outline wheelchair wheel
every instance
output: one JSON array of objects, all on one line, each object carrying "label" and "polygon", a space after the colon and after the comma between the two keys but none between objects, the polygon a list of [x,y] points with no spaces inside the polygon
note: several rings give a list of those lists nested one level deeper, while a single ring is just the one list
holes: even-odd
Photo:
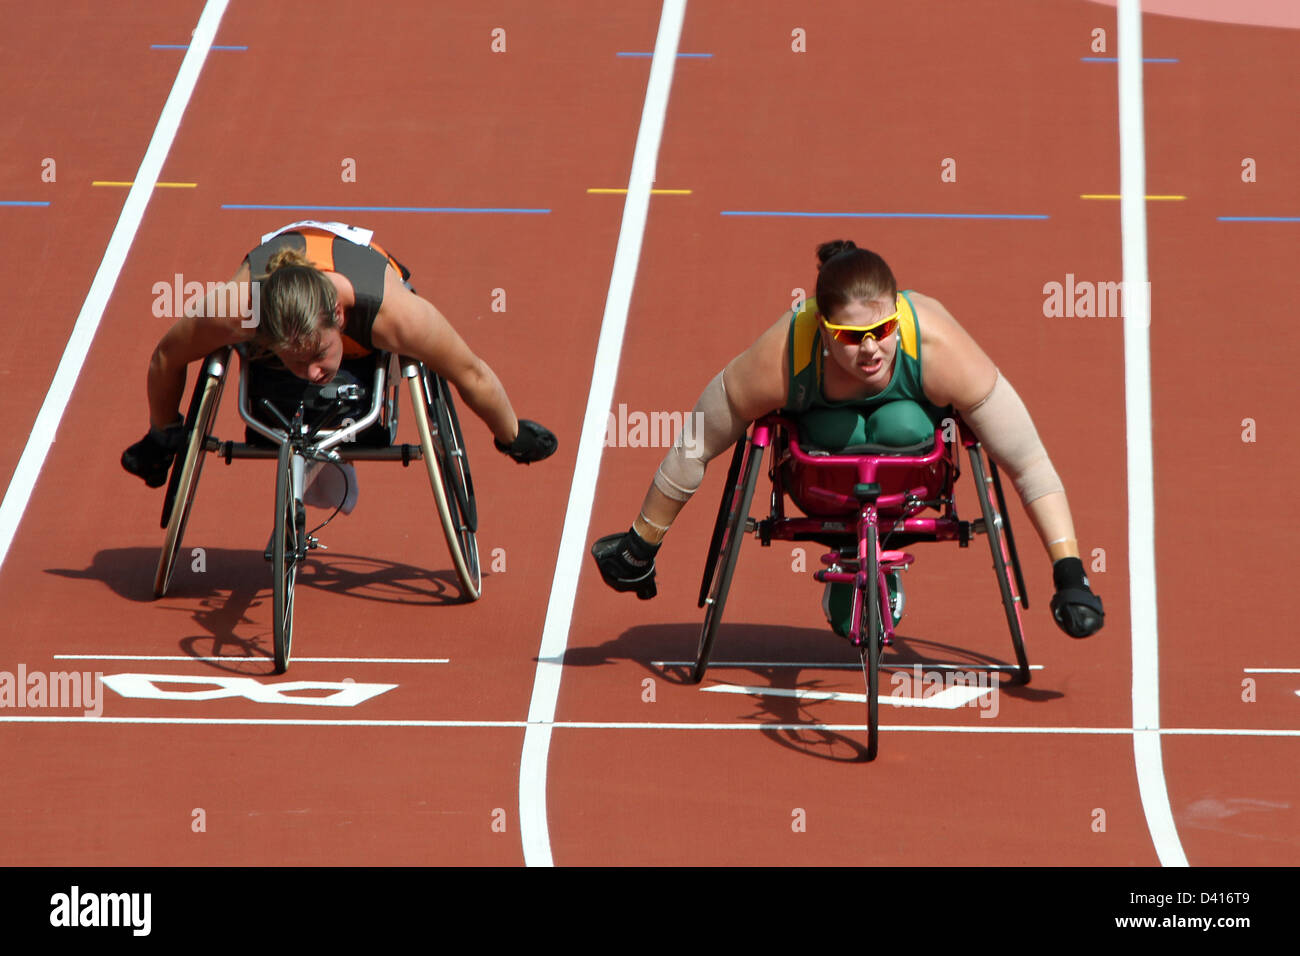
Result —
[{"label": "wheelchair wheel", "polygon": [[979,495],[986,533],[988,537],[1001,598],[1018,666],[1016,683],[1027,684],[1030,680],[1030,671],[1025,648],[1021,608],[1022,604],[1010,551],[1003,516],[996,508],[989,489],[994,480],[986,475],[981,447],[977,445],[970,449],[972,473]]},{"label": "wheelchair wheel", "polygon": [[737,481],[744,460],[747,444],[744,439],[736,443],[730,464],[712,534],[701,583],[697,607],[704,608],[712,585],[719,554],[719,549],[725,535],[732,504],[734,500]]},{"label": "wheelchair wheel", "polygon": [[1030,608],[1029,600],[1016,545],[997,464],[990,458],[988,462],[990,475],[992,479],[998,509],[1003,518],[1003,528],[1006,538],[1007,551],[1014,574],[1017,591],[1020,597],[1020,605],[1022,613]]},{"label": "wheelchair wheel", "polygon": [[739,440],[723,498],[726,516],[719,545],[711,548],[708,562],[712,570],[706,578],[708,590],[706,614],[700,637],[692,681],[698,683],[703,679],[720,622],[749,516],[749,509],[756,485],[764,449],[754,447],[747,436]]},{"label": "wheelchair wheel", "polygon": [[224,349],[206,358],[193,393],[185,422],[186,438],[184,447],[173,465],[166,490],[160,525],[166,532],[154,581],[154,594],[157,599],[163,597],[168,589],[192,507],[206,451],[206,444],[211,434],[224,384],[231,349]]},{"label": "wheelchair wheel", "polygon": [[858,637],[860,654],[866,685],[866,701],[868,720],[867,760],[874,760],[878,752],[879,734],[879,668],[884,634],[882,612],[881,588],[878,565],[877,530],[874,526],[868,529],[866,579],[865,587],[860,590],[859,597],[860,612]]},{"label": "wheelchair wheel", "polygon": [[448,546],[465,600],[474,601],[481,596],[481,571],[476,539],[477,514],[468,460],[455,408],[446,382],[422,368],[420,373],[409,378],[413,408],[423,456]]},{"label": "wheelchair wheel", "polygon": [[305,528],[305,509],[295,490],[293,475],[293,454],[289,443],[280,446],[275,489],[275,521],[272,542],[273,598],[273,641],[275,672],[281,674],[287,670],[291,657],[293,632],[294,592],[297,567],[306,551]]}]

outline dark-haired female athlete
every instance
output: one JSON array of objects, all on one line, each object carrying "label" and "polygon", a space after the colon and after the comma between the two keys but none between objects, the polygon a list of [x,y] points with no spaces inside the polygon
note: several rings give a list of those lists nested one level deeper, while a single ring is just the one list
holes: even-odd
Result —
[{"label": "dark-haired female athlete", "polygon": [[184,440],[183,420],[178,412],[189,364],[224,346],[251,343],[278,359],[272,371],[300,388],[331,382],[346,362],[382,350],[416,359],[454,385],[467,406],[493,431],[495,448],[524,464],[551,456],[558,445],[553,434],[538,423],[517,419],[503,386],[486,363],[472,352],[438,309],[407,287],[408,271],[371,239],[371,232],[342,224],[311,221],[293,224],[266,236],[246,257],[231,282],[217,288],[195,313],[177,320],[157,344],[149,366],[147,384],[151,430],[122,454],[122,465],[153,488],[165,484],[171,462]]},{"label": "dark-haired female athlete", "polygon": [[816,298],[787,313],[710,381],[694,409],[703,431],[689,445],[680,439],[663,459],[630,531],[598,539],[592,550],[604,582],[618,591],[634,591],[644,600],[656,595],[654,558],[668,528],[701,483],[707,462],[732,446],[754,420],[778,408],[798,418],[807,441],[833,453],[856,444],[912,445],[933,436],[935,424],[957,411],[998,464],[1007,471],[1053,563],[1055,593],[1051,605],[1056,624],[1071,637],[1087,637],[1101,628],[1105,612],[1085,577],[1066,494],[1021,399],[986,354],[937,300],[913,291],[898,292],[892,271],[879,255],[839,239],[819,246]]}]

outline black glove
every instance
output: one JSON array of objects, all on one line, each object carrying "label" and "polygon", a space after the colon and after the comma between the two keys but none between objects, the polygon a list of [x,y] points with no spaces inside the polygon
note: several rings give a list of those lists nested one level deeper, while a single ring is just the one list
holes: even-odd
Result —
[{"label": "black glove", "polygon": [[555,436],[543,426],[535,422],[527,420],[519,420],[517,436],[513,442],[507,445],[494,438],[494,444],[497,450],[507,455],[519,463],[527,464],[545,459],[555,452],[558,444]]},{"label": "black glove", "polygon": [[1056,561],[1053,566],[1053,575],[1056,592],[1051,601],[1051,609],[1057,625],[1068,635],[1075,638],[1088,637],[1103,627],[1104,613],[1101,599],[1091,591],[1080,558],[1068,557]]},{"label": "black glove", "polygon": [[184,445],[186,436],[183,420],[178,418],[176,422],[161,429],[152,427],[144,437],[123,452],[121,462],[125,470],[143,479],[148,487],[156,488],[166,484],[170,467],[177,451]]},{"label": "black glove", "polygon": [[595,542],[591,550],[603,580],[609,586],[619,592],[635,591],[640,599],[647,600],[657,595],[654,559],[661,545],[648,543],[638,535],[633,528],[625,533],[606,536]]}]

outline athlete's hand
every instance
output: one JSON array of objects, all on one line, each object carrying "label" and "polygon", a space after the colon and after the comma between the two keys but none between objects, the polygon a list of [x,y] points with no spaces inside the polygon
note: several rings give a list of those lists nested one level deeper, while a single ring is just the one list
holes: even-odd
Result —
[{"label": "athlete's hand", "polygon": [[519,420],[517,437],[509,444],[505,444],[498,440],[494,439],[496,449],[512,458],[518,463],[528,464],[545,459],[556,451],[558,444],[556,437],[545,427],[535,422],[527,420]]},{"label": "athlete's hand", "polygon": [[144,437],[123,452],[121,462],[125,470],[143,479],[148,487],[157,488],[166,483],[169,470],[176,453],[185,442],[185,431],[183,420],[179,419],[162,429],[152,427]]},{"label": "athlete's hand", "polygon": [[1054,562],[1053,575],[1056,592],[1051,601],[1051,610],[1058,627],[1071,637],[1078,638],[1088,637],[1102,628],[1104,621],[1104,612],[1101,599],[1091,591],[1080,559],[1076,557],[1067,557]]},{"label": "athlete's hand", "polygon": [[602,578],[608,586],[619,592],[635,591],[640,599],[647,600],[656,596],[654,559],[661,545],[647,542],[639,536],[633,528],[626,533],[604,536],[594,543],[591,552],[597,563]]}]

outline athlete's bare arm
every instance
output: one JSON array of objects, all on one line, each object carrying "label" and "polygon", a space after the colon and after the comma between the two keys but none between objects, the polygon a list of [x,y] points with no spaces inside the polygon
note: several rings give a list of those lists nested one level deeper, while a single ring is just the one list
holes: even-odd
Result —
[{"label": "athlete's bare arm", "polygon": [[[726,398],[735,416],[748,423],[784,405],[789,384],[788,335],[792,312],[787,312],[746,350],[728,363],[723,372],[723,381]],[[642,539],[653,543],[659,542],[684,506],[686,502],[668,497],[653,482],[647,491],[640,513],[633,526]]]},{"label": "athlete's bare arm", "polygon": [[[922,339],[923,387],[928,399],[937,406],[951,405],[969,422],[970,412],[990,396],[999,377],[996,365],[940,302],[928,296],[910,293],[921,321]],[[1051,559],[1055,561],[1063,557],[1078,557],[1078,548],[1071,514],[1065,492],[1061,490],[1041,495],[1025,504],[1026,511]],[[994,435],[978,435],[998,463],[1012,471],[1009,463],[998,459],[993,449],[1001,446]],[[1034,429],[1026,413],[1023,421],[1008,420],[1006,427]]]},{"label": "athlete's bare arm", "polygon": [[407,289],[397,271],[390,266],[386,270],[383,302],[372,329],[372,339],[380,348],[421,361],[429,369],[453,384],[468,407],[486,423],[497,440],[504,444],[510,444],[518,434],[518,421],[504,388],[491,368],[470,350],[448,321],[433,304]]},{"label": "athlete's bare arm", "polygon": [[188,314],[178,319],[164,335],[153,352],[148,369],[147,387],[151,426],[162,429],[176,421],[184,391],[187,366],[217,349],[252,339],[256,328],[243,326],[251,312],[250,303],[249,266],[245,261],[230,282],[213,290],[196,314]]}]

